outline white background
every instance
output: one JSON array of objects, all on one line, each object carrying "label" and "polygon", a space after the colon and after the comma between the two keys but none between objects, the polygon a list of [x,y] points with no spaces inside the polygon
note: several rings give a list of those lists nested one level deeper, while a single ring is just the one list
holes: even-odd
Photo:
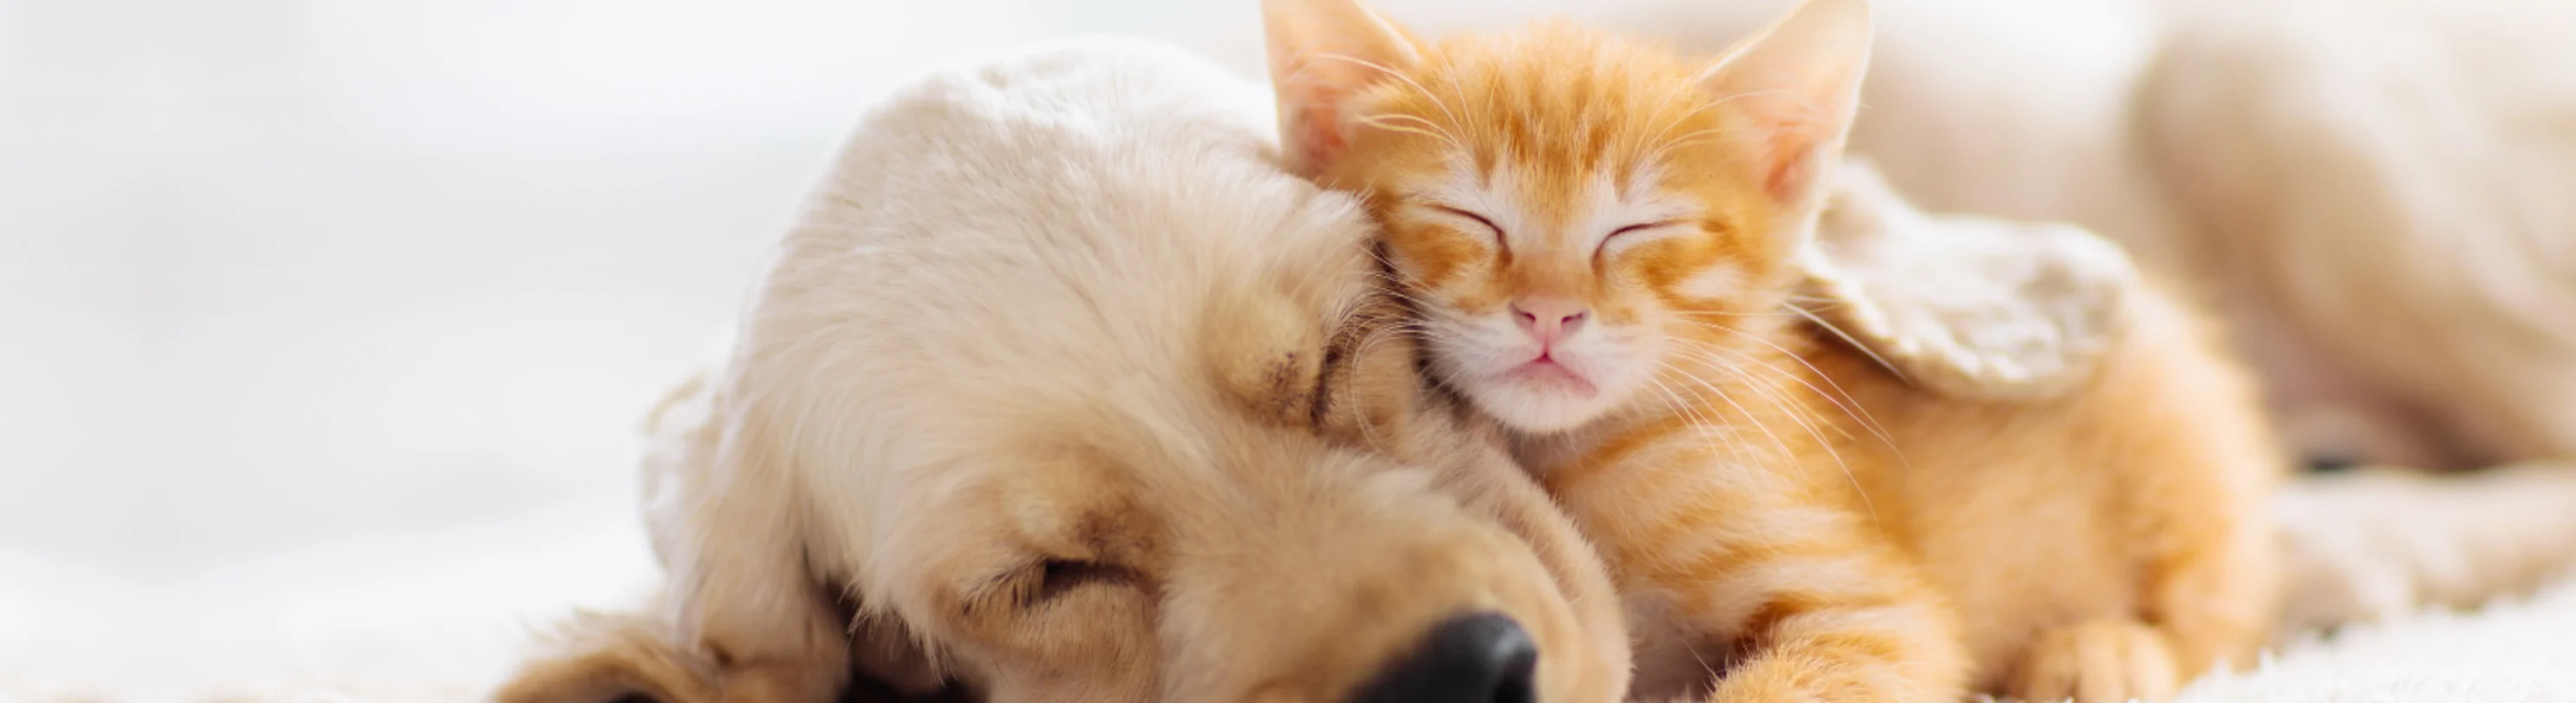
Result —
[{"label": "white background", "polygon": [[1252,67],[1259,51],[1252,1],[876,0],[0,0],[0,699],[11,681],[85,686],[145,699],[318,676],[379,686],[497,669],[523,631],[579,602],[618,603],[652,575],[633,505],[633,423],[727,321],[762,253],[839,137],[873,98],[917,70],[1046,36],[1102,31],[1176,38]]}]

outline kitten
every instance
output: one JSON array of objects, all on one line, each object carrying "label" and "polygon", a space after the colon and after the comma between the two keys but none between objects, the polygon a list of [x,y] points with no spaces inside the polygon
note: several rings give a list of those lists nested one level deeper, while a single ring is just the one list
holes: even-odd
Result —
[{"label": "kitten", "polygon": [[[2251,657],[2276,611],[2276,557],[2262,509],[2284,462],[2258,415],[2250,383],[2185,307],[2138,281],[2126,281],[2117,336],[2061,387],[2008,399],[1977,396],[1927,369],[2026,381],[2028,369],[1941,361],[1905,335],[1903,288],[1985,284],[1947,264],[1959,247],[1940,241],[1872,259],[1867,242],[1819,241],[1816,222],[1829,203],[1890,232],[1926,226],[1872,182],[1834,174],[1867,59],[1871,28],[1864,0],[1812,0],[1715,61],[1690,61],[1669,48],[1557,24],[1423,42],[1352,0],[1264,0],[1271,61],[1291,167],[1322,184],[1362,194],[1384,228],[1384,257],[1417,316],[1435,378],[1514,431],[1517,455],[1569,509],[1612,566],[1639,638],[1638,695],[1688,693],[1722,701],[1952,700],[1975,688],[2036,700],[2168,698],[2188,676]],[[1959,334],[1968,345],[2017,346],[2030,331],[1997,323]],[[1884,288],[1833,285],[1838,274],[1874,266],[1895,271]],[[1899,330],[1844,340],[1818,314]]]}]

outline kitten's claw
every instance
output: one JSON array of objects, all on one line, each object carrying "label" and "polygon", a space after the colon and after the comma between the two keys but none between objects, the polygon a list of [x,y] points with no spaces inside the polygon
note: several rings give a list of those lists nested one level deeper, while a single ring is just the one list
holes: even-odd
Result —
[{"label": "kitten's claw", "polygon": [[2094,620],[2048,632],[2036,641],[2026,657],[2011,692],[2016,699],[2036,703],[2072,700],[2078,703],[2114,703],[2137,700],[2153,703],[2173,699],[2181,680],[2172,650],[2160,632],[2138,621]]}]

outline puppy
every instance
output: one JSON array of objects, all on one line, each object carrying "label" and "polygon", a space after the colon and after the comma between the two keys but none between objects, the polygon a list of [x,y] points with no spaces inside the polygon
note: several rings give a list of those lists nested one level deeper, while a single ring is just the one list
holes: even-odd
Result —
[{"label": "puppy", "polygon": [[921,78],[867,117],[782,243],[725,361],[677,388],[649,422],[647,517],[670,584],[660,609],[582,618],[496,695],[501,702],[599,703],[637,695],[663,701],[829,702],[860,673],[906,694],[956,688],[996,701],[1613,701],[1625,692],[1627,652],[1615,599],[1596,556],[1492,441],[1420,389],[1394,304],[1379,293],[1367,226],[1354,201],[1315,189],[1277,167],[1262,100],[1219,70],[1167,47],[1095,39]]}]

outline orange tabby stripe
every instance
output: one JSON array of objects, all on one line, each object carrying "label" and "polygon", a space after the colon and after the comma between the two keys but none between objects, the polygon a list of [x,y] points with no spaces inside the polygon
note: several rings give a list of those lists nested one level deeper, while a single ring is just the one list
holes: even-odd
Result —
[{"label": "orange tabby stripe", "polygon": [[1962,691],[1966,669],[1954,619],[1925,579],[1856,511],[1835,509],[1845,496],[1799,466],[1776,467],[1768,437],[1742,446],[1750,455],[1730,461],[1697,424],[1676,414],[1611,440],[1547,478],[1549,484],[1602,546],[1625,590],[1661,595],[1692,630],[1735,641],[1752,671],[1786,668],[1794,671],[1746,677],[1730,674],[1720,684],[1726,700],[1767,700],[1769,696],[1845,694],[1880,700],[1936,699]]}]

